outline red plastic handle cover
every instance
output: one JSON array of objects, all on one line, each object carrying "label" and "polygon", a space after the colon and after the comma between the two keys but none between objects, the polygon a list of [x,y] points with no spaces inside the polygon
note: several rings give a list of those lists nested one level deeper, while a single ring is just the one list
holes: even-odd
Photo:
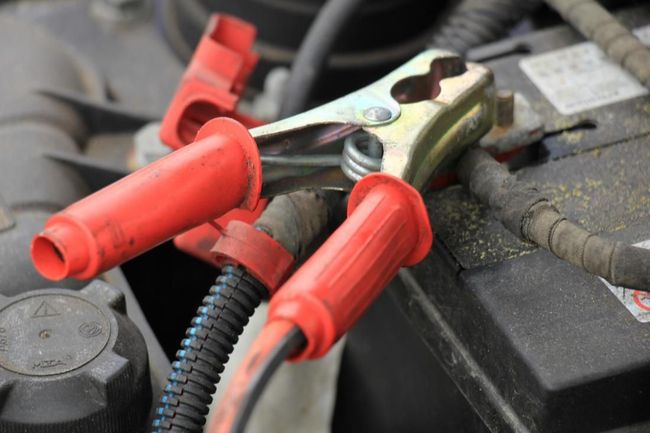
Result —
[{"label": "red plastic handle cover", "polygon": [[126,261],[186,230],[215,218],[236,207],[254,209],[258,202],[261,190],[261,163],[257,145],[244,126],[231,119],[219,118],[209,122],[199,131],[196,141],[145,167],[72,205],[48,219],[43,232],[36,236],[32,242],[32,259],[37,270],[45,277],[54,280],[70,277],[86,279]]},{"label": "red plastic handle cover", "polygon": [[407,183],[390,175],[378,173],[364,177],[355,187],[350,197],[347,219],[303,266],[284,284],[272,299],[269,306],[269,322],[277,320],[289,320],[301,328],[307,340],[305,349],[292,359],[299,360],[321,357],[358,319],[391,279],[395,277],[400,267],[414,265],[426,256],[432,244],[433,236],[425,206],[419,193]]}]

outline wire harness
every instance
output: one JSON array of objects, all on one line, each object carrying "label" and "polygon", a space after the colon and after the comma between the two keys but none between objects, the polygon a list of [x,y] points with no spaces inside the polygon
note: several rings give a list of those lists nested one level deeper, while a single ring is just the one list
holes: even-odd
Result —
[{"label": "wire harness", "polygon": [[153,423],[153,432],[196,433],[201,431],[217,384],[232,351],[255,309],[267,294],[267,289],[242,268],[231,266],[225,266],[203,302],[186,333],[179,350],[158,408],[156,412],[157,417]]}]

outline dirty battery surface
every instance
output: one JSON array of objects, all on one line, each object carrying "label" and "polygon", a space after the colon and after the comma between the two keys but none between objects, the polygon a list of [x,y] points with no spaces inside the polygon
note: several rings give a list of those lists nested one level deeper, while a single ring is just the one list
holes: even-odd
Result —
[{"label": "dirty battery surface", "polygon": [[[407,426],[409,431],[630,433],[650,431],[650,322],[650,299],[641,293],[614,287],[563,262],[546,252],[519,241],[457,185],[428,194],[426,201],[437,241],[428,259],[413,271],[405,271],[351,334],[343,360],[334,425],[335,431],[397,431]],[[469,58],[487,63],[495,74],[496,86],[522,93],[544,120],[546,135],[526,156],[535,160],[516,172],[519,178],[533,184],[548,195],[561,212],[590,231],[650,248],[650,200],[650,98],[640,85],[606,60],[605,56],[566,25],[514,38],[473,51]],[[623,12],[621,20],[650,46],[650,6]]]}]

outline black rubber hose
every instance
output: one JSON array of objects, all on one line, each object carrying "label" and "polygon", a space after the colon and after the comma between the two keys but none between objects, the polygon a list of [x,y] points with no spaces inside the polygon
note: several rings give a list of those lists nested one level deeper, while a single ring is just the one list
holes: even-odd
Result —
[{"label": "black rubber hose", "polygon": [[464,56],[470,49],[502,38],[519,22],[541,4],[542,0],[462,0],[443,21],[442,26],[433,34],[429,47],[447,49]]},{"label": "black rubber hose", "polygon": [[258,281],[242,268],[231,266],[224,266],[219,277],[209,291],[186,333],[186,338],[182,341],[170,374],[153,423],[153,432],[158,433],[172,432],[177,433],[201,433],[216,385],[234,347],[255,309],[268,294],[267,289]]},{"label": "black rubber hose", "polygon": [[328,0],[326,4],[322,7],[308,31],[293,61],[285,95],[280,111],[280,118],[284,118],[298,113],[304,110],[318,78],[323,70],[333,46],[341,32],[362,4],[364,0]]},{"label": "black rubber hose", "polygon": [[614,285],[645,291],[650,291],[650,250],[631,246],[590,233],[567,219],[552,205],[551,201],[530,184],[520,181],[488,153],[480,149],[472,149],[465,153],[460,161],[458,171],[461,183],[480,201],[490,207],[495,217],[514,234],[525,241],[532,242],[548,250],[557,256],[590,273],[604,278]]}]

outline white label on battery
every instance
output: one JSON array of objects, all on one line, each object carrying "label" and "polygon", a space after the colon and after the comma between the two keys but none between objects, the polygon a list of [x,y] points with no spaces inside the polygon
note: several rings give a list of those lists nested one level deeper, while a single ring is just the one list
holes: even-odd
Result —
[{"label": "white label on battery", "polygon": [[[650,293],[638,290],[634,290],[612,285],[602,278],[601,279],[609,289],[621,302],[639,322],[646,323],[650,323]],[[650,249],[650,240],[647,240],[634,245],[641,248]]]},{"label": "white label on battery", "polygon": [[[522,59],[518,64],[527,76],[561,114],[568,115],[648,94],[648,90],[643,86],[629,73],[609,59],[605,53],[593,42],[583,42],[575,45]],[[650,46],[650,25],[633,30],[642,43]]]}]

